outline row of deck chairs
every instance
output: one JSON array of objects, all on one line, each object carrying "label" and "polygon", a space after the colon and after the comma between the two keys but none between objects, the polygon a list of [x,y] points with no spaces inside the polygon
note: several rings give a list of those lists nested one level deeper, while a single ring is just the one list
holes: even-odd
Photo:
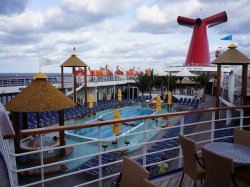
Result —
[{"label": "row of deck chairs", "polygon": [[183,105],[197,106],[200,102],[200,100],[198,99],[184,98],[180,98],[177,103]]},{"label": "row of deck chairs", "polygon": [[[99,178],[99,168],[95,168],[91,169],[89,168],[95,167],[99,165],[99,160],[98,156],[92,158],[86,162],[80,165],[77,169],[78,170],[84,170],[86,171],[83,171],[83,175],[82,175],[86,180],[91,179],[91,180]],[[121,157],[114,154],[109,153],[105,153],[103,154],[102,155],[102,164],[108,164],[116,161],[121,160]],[[102,172],[103,176],[108,176],[108,175],[116,173],[119,168],[119,164],[109,164],[111,165],[103,166],[102,168]],[[90,169],[88,170],[85,169]]]},{"label": "row of deck chairs", "polygon": [[149,95],[143,96],[143,97],[139,95],[140,96],[136,96],[135,101],[138,102],[142,102],[143,99],[143,101],[150,100],[152,99],[152,96],[147,96]]},{"label": "row of deck chairs", "polygon": [[218,140],[214,140],[216,141],[225,142],[233,142],[233,137],[234,127],[238,126],[236,125],[238,124],[231,123],[227,125],[225,124],[220,124],[215,126],[214,138]]},{"label": "row of deck chairs", "polygon": [[[98,101],[100,102],[95,103],[94,107],[92,108],[87,107],[89,106],[83,105],[77,107],[66,109],[64,112],[64,119],[67,120],[73,119],[77,117],[86,116],[88,116],[94,114],[99,111],[104,110],[118,106],[122,105],[125,106],[129,106],[133,104],[133,101],[129,99],[123,99],[122,101],[114,100]],[[40,126],[45,127],[59,122],[59,115],[58,111],[49,111],[47,112],[41,112],[39,113],[40,117]],[[28,128],[32,129],[37,128],[38,124],[37,123],[37,113],[33,112],[30,112],[27,114]],[[20,129],[23,129],[23,116],[20,112],[19,119]]]}]

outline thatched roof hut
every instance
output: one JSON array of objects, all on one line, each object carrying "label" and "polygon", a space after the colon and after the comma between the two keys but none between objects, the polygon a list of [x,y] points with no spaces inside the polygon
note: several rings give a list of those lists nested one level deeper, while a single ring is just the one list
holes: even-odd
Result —
[{"label": "thatched roof hut", "polygon": [[229,65],[237,65],[250,64],[250,59],[238,50],[236,49],[237,47],[236,45],[232,44],[228,46],[228,50],[223,53],[217,58],[212,62],[210,63],[214,64]]},{"label": "thatched roof hut", "polygon": [[[13,126],[16,134],[15,141],[15,148],[17,153],[21,151],[20,146],[20,133],[18,116],[21,115],[18,113],[22,112],[24,117],[23,116],[24,122],[24,127],[27,127],[27,112],[37,112],[37,123],[40,128],[40,121],[39,112],[52,111],[59,110],[59,125],[62,126],[64,125],[64,114],[63,110],[75,106],[75,103],[52,85],[46,81],[47,76],[46,76],[40,72],[33,77],[35,80],[18,94],[17,93],[16,97],[6,104],[5,106],[7,110],[12,112],[13,120]],[[61,146],[65,144],[64,139],[64,132],[60,132],[60,144]],[[62,155],[64,154],[64,150],[62,150]]]},{"label": "thatched roof hut", "polygon": [[52,85],[45,79],[46,77],[44,74],[40,73],[34,76],[35,80],[18,94],[17,93],[16,97],[6,104],[5,106],[8,111],[15,112],[40,112],[56,110],[61,110],[73,107],[75,104],[71,99],[67,97],[61,92]]}]

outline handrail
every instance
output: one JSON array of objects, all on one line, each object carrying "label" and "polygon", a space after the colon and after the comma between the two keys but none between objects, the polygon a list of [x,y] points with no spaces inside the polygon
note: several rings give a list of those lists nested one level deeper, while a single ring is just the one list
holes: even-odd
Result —
[{"label": "handrail", "polygon": [[132,121],[149,119],[156,118],[166,117],[184,115],[197,113],[201,113],[210,112],[223,110],[238,109],[243,109],[250,108],[249,104],[245,106],[239,106],[221,107],[204,109],[189,111],[185,111],[172,113],[160,114],[153,115],[141,116],[137,117],[120,119],[114,120],[110,120],[92,123],[89,123],[77,125],[64,126],[50,127],[35,129],[31,129],[23,130],[21,131],[21,135],[26,136],[36,134],[45,134],[51,132],[58,132],[69,130],[73,130],[92,127],[97,127],[104,126],[116,123],[120,123]]},{"label": "handrail", "polygon": [[0,126],[2,133],[3,139],[13,139],[15,136],[15,132],[12,126],[7,113],[3,105],[0,102]]},{"label": "handrail", "polygon": [[[0,123],[0,124],[2,131],[3,139],[11,139],[15,138],[16,135],[14,130],[11,124],[9,123]],[[2,118],[6,117],[7,119],[7,116],[2,116]]]}]

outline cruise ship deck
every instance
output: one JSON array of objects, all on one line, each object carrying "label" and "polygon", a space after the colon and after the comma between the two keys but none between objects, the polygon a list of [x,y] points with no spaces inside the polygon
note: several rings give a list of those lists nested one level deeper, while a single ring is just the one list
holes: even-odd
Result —
[{"label": "cruise ship deck", "polygon": [[[215,105],[215,97],[206,94],[206,102],[201,104],[205,112],[201,110],[189,112],[180,112],[168,114],[159,114],[151,116],[141,117],[145,120],[148,120],[152,118],[159,118],[168,115],[175,124],[179,120],[181,121],[180,128],[180,133],[184,133],[202,145],[206,142],[212,140],[211,136],[214,136],[215,141],[225,140],[231,137],[231,129],[237,128],[243,126],[243,118],[239,117],[242,116],[238,111],[243,111],[244,107],[232,107],[232,109],[236,115],[231,119],[238,121],[238,126],[229,126],[227,127],[223,126],[223,133],[219,135],[216,131],[220,130],[211,128],[215,123],[213,118],[217,110],[223,110],[223,108],[219,109],[211,109]],[[158,159],[153,159],[150,154],[155,154],[155,157],[163,151],[170,151],[172,156],[167,158],[166,162],[170,163],[169,172],[158,177],[152,175],[151,181],[159,186],[168,186],[170,187],[179,186],[181,178],[181,166],[177,166],[181,157],[178,152],[172,150],[180,150],[179,145],[162,150],[154,149],[154,152],[150,153],[149,150],[156,145],[158,141],[163,141],[161,134],[164,135],[164,131],[162,128],[161,133],[151,140],[142,144],[142,148],[135,152],[125,154],[130,157],[135,159],[145,166],[149,166],[153,169],[152,174],[157,171],[155,166],[160,162]],[[70,172],[50,178],[45,177],[34,181],[35,178],[29,178],[29,180],[19,180],[22,186],[42,186],[40,185],[49,186],[101,186],[111,186],[119,174],[119,166],[115,163],[121,163],[121,158],[114,162],[116,167],[111,167],[114,173],[110,175],[102,176],[102,179],[94,178],[90,179],[86,173],[89,171],[97,170],[89,168],[81,170],[73,170]],[[189,122],[185,120],[184,116],[193,113],[195,114],[200,113],[198,121]],[[7,176],[8,170],[1,165],[2,174],[0,176],[7,185],[9,183]],[[186,174],[182,186],[193,186],[193,181]],[[44,134],[45,129],[33,130],[33,132],[29,130],[22,131],[23,135],[27,133],[37,134],[38,132]],[[102,152],[111,153],[122,148],[115,149],[113,150],[107,150],[109,151],[102,150]],[[28,171],[25,168],[16,170],[18,173]],[[14,186],[20,186],[15,183],[13,179],[9,182]],[[33,167],[31,168],[39,168],[48,166],[49,164]],[[132,118],[130,119],[124,119],[120,122],[135,120]],[[18,154],[13,154],[18,158],[25,153]],[[164,137],[167,139],[172,140],[177,137]],[[224,121],[229,119],[226,116],[220,120]],[[52,127],[49,131],[57,131],[57,130]],[[143,160],[151,156],[151,160]],[[169,130],[175,127],[168,126]],[[92,168],[97,168],[102,165],[98,165]],[[221,116],[226,115],[222,111]],[[196,185],[201,186],[199,182]],[[230,107],[226,109],[230,111]],[[72,127],[64,127],[69,129]],[[178,172],[174,172],[177,168]],[[187,127],[194,126],[191,128]],[[150,131],[148,130],[144,132]],[[102,123],[106,122],[99,122]]]}]

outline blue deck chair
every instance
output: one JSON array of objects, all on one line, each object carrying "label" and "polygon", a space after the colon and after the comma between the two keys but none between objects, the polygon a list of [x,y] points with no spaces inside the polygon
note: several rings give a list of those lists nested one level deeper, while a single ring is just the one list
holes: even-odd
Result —
[{"label": "blue deck chair", "polygon": [[180,104],[183,102],[183,98],[180,98],[178,101],[179,105]]},{"label": "blue deck chair", "polygon": [[185,105],[187,101],[187,98],[184,98],[182,103],[180,104]]}]

